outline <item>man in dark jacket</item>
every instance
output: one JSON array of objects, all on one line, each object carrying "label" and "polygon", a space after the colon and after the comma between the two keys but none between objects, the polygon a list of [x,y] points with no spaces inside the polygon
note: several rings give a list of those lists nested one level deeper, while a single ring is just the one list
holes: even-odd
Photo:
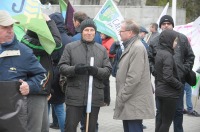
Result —
[{"label": "man in dark jacket", "polygon": [[[87,102],[88,97],[89,75],[93,75],[92,96],[91,112],[89,119],[89,132],[95,132],[98,115],[100,108],[104,103],[104,90],[103,79],[110,76],[111,70],[111,65],[105,48],[94,41],[94,37],[96,32],[96,26],[92,19],[87,19],[82,22],[80,27],[81,29],[81,40],[73,42],[67,45],[66,46],[62,56],[59,62],[59,69],[61,74],[67,76],[67,85],[65,94],[67,99],[65,100],[66,106],[66,124],[65,131],[76,132],[77,126],[81,119],[83,113],[86,108]],[[94,66],[90,66],[90,61],[91,57],[94,57]]]},{"label": "man in dark jacket", "polygon": [[[29,47],[32,48],[34,53],[38,58],[42,66],[47,70],[48,74],[48,81],[45,88],[38,93],[34,95],[28,96],[28,122],[28,128],[29,132],[41,132],[39,131],[45,132],[49,132],[48,112],[48,106],[47,97],[50,95],[50,91],[52,87],[52,82],[54,74],[53,67],[53,63],[59,61],[59,57],[50,55],[45,51],[40,42],[38,36],[35,32],[28,30],[26,34],[22,39],[22,42]],[[44,17],[49,28],[56,43],[56,47],[55,50],[60,49],[62,46],[60,34],[58,30],[54,21],[50,19],[48,15],[44,14]]]},{"label": "man in dark jacket", "polygon": [[[180,33],[178,33],[178,42],[177,46],[174,50],[175,54],[174,55],[174,59],[177,66],[178,74],[179,78],[180,78],[182,83],[184,84],[185,82],[185,75],[192,69],[195,57],[191,47],[186,36]],[[174,122],[174,132],[183,132],[183,125],[182,127],[183,119],[183,99],[184,91],[182,87],[181,96],[180,94],[179,99],[176,107],[176,111],[173,122]],[[154,67],[155,63],[155,58],[157,51],[157,47],[159,40],[159,36],[157,36],[150,42],[149,47],[149,56],[150,70],[152,74],[152,75],[156,76],[157,73],[156,72]],[[168,30],[173,30],[174,24],[172,17],[168,15],[164,15],[160,20],[159,27],[163,30],[170,29]],[[159,118],[158,119],[159,111],[157,110],[156,120],[156,124],[158,122]],[[159,107],[158,105],[155,107]]]},{"label": "man in dark jacket", "polygon": [[51,97],[48,103],[49,103],[49,109],[50,107],[50,103],[52,107],[52,113],[55,112],[55,118],[52,114],[53,119],[53,123],[49,126],[51,127],[55,127],[56,125],[55,121],[57,118],[57,123],[61,130],[61,132],[64,132],[64,126],[66,114],[65,115],[64,103],[64,99],[65,97],[63,91],[61,91],[61,86],[60,88],[59,81],[60,77],[59,70],[57,66],[58,62],[59,61],[64,49],[65,45],[69,43],[70,43],[71,39],[72,38],[67,35],[67,32],[65,28],[64,22],[64,18],[63,18],[61,13],[56,12],[56,13],[51,14],[50,17],[55,22],[57,27],[59,31],[61,36],[62,44],[63,44],[61,49],[56,50],[52,53],[51,57],[54,58],[53,63],[53,72],[54,74],[51,85],[52,89],[51,90]]},{"label": "man in dark jacket", "polygon": [[[82,37],[81,32],[80,26],[81,22],[89,18],[89,17],[86,13],[79,11],[78,11],[74,13],[73,18],[73,22],[76,32],[76,33],[72,38],[72,42],[79,40],[81,40]],[[106,79],[104,82],[105,89],[104,87],[104,99],[105,103],[110,104],[110,92],[107,92],[111,90],[110,89],[109,83],[106,82]],[[94,41],[97,43],[102,44],[102,40],[99,32],[96,32],[95,35]],[[79,129],[83,130],[85,129],[83,125],[82,124],[83,124],[81,120],[80,124],[81,124],[81,128]],[[98,132],[98,122],[97,124],[97,128],[96,128]],[[84,114],[83,117],[84,118],[85,118]]]},{"label": "man in dark jacket", "polygon": [[[41,65],[33,53],[32,50],[17,40],[13,30],[13,24],[16,22],[6,11],[0,10],[0,34],[1,32],[0,39],[0,85],[1,89],[0,100],[0,107],[1,111],[0,118],[0,132],[12,132],[16,131],[21,132],[27,132],[27,118],[27,96],[33,95],[39,93],[43,88],[46,81],[46,71]],[[11,84],[16,83],[16,86]],[[11,92],[13,92],[11,96]],[[34,110],[36,109],[38,108],[34,108]]]}]

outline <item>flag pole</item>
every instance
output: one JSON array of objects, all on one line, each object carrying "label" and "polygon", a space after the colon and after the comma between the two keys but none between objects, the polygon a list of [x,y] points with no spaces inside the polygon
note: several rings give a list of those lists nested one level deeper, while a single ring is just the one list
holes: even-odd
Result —
[{"label": "flag pole", "polygon": [[[89,77],[88,95],[87,106],[86,111],[87,115],[86,122],[86,132],[88,132],[89,120],[89,115],[91,112],[92,98],[92,91],[93,77],[91,74]],[[90,60],[90,66],[94,66],[94,57],[91,57]]]},{"label": "flag pole", "polygon": [[[167,14],[167,12],[169,5],[169,1],[164,8],[158,19],[156,23],[159,25],[161,17]],[[158,32],[161,32],[161,30],[162,29],[158,28]]]},{"label": "flag pole", "polygon": [[177,1],[176,0],[172,0],[172,17],[174,21],[174,27],[176,24],[176,9]]},{"label": "flag pole", "polygon": [[147,44],[152,34],[152,31],[148,36],[148,38],[146,40]]}]

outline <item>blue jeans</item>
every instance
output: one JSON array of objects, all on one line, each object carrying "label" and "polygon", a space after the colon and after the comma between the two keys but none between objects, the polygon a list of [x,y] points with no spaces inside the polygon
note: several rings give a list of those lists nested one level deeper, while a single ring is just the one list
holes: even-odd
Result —
[{"label": "blue jeans", "polygon": [[143,132],[142,120],[123,120],[123,124],[124,132]]},{"label": "blue jeans", "polygon": [[186,100],[187,110],[189,113],[193,112],[192,97],[191,99],[192,94],[192,90],[190,85],[187,83],[185,83],[185,87],[184,88],[186,95]]},{"label": "blue jeans", "polygon": [[[64,103],[60,104],[51,104],[53,109],[54,109],[56,117],[57,117],[59,126],[61,130],[61,132],[64,132],[65,122],[66,115],[64,107]],[[50,112],[50,103],[48,107],[48,108]]]}]

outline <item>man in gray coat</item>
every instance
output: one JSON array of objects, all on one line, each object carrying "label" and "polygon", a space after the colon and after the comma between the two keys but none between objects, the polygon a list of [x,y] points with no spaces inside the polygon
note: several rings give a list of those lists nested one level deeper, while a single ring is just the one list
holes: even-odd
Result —
[{"label": "man in gray coat", "polygon": [[[81,40],[75,41],[66,45],[62,56],[59,62],[59,69],[61,73],[67,77],[67,84],[65,93],[66,97],[65,101],[66,105],[66,122],[65,131],[70,132],[76,132],[77,126],[81,119],[83,112],[86,108],[88,95],[89,75],[93,75],[92,98],[92,104],[91,111],[89,119],[89,132],[95,132],[98,115],[100,108],[104,103],[104,90],[103,79],[108,78],[111,72],[111,64],[110,64],[106,49],[101,45],[95,42],[94,39],[96,31],[96,26],[92,19],[87,19],[82,22],[80,26],[81,30]],[[90,66],[90,58],[94,56],[94,66]]]},{"label": "man in gray coat", "polygon": [[148,57],[146,50],[144,46],[141,42],[138,36],[139,32],[139,28],[137,24],[131,20],[127,20],[122,22],[120,32],[121,39],[125,48],[125,49],[120,58],[118,67],[119,67],[116,77],[116,89],[117,91],[115,109],[114,115],[114,119],[123,120],[124,132],[134,131],[141,132],[143,131],[142,124],[142,119],[150,119],[154,118],[154,111],[153,94],[151,86],[149,66]]}]

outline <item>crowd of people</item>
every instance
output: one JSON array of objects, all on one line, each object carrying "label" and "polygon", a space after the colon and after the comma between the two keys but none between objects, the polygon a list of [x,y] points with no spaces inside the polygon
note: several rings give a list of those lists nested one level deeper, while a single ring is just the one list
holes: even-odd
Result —
[{"label": "crowd of people", "polygon": [[[81,123],[81,131],[98,132],[98,117],[101,107],[110,105],[110,83],[109,79],[110,75],[116,78],[116,98],[113,118],[117,120],[122,120],[123,128],[124,132],[142,132],[146,126],[142,124],[144,119],[155,119],[155,132],[168,132],[171,124],[174,123],[174,132],[183,132],[183,114],[186,113],[193,116],[200,116],[193,108],[191,101],[191,88],[187,83],[185,79],[186,74],[193,68],[194,60],[195,56],[186,36],[173,30],[174,26],[173,18],[167,14],[161,17],[159,25],[155,23],[150,23],[150,29],[148,32],[143,26],[139,25],[131,19],[122,21],[119,33],[122,41],[115,41],[112,37],[97,31],[97,25],[86,13],[78,11],[74,13],[73,19],[75,30],[75,34],[69,34],[65,28],[64,19],[61,13],[56,12],[50,15],[43,15],[56,44],[55,48],[51,54],[47,53],[44,49],[36,32],[27,30],[20,43],[17,39],[13,29],[13,25],[20,23],[11,17],[7,11],[0,10],[0,85],[7,88],[19,89],[19,93],[15,91],[19,100],[14,110],[7,113],[8,107],[1,107],[0,118],[0,131],[6,131],[11,132],[15,131],[26,132],[49,132],[49,128],[60,129],[61,132],[76,132],[78,124]],[[88,101],[89,83],[90,77],[93,77],[92,88],[91,110],[89,118],[86,110]],[[184,95],[184,88],[188,91],[187,110],[184,109],[183,97]],[[151,75],[155,76],[155,90],[151,85]],[[49,118],[51,109],[53,122],[50,125]],[[4,102],[0,101],[1,105],[13,101],[8,99]],[[6,96],[12,95],[9,90],[5,90]],[[64,80],[65,86],[61,81],[61,77],[65,77]],[[158,33],[158,26],[163,31]],[[91,58],[94,58],[93,63],[91,63]],[[156,116],[154,111],[156,106]],[[154,107],[154,98],[156,103]]]}]

